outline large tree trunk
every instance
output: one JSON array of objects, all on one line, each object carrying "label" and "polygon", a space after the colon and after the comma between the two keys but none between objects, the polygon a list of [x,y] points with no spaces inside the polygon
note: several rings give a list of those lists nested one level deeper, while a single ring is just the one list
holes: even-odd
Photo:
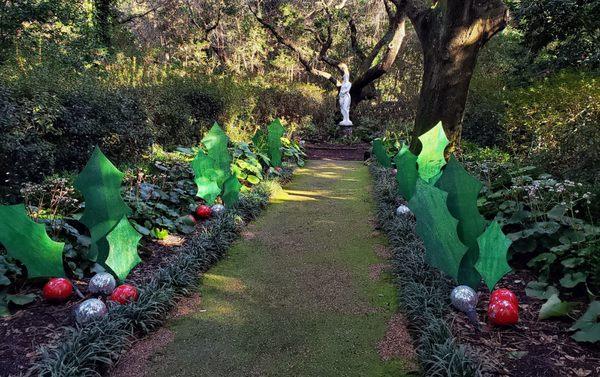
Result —
[{"label": "large tree trunk", "polygon": [[111,31],[112,13],[111,4],[112,0],[95,0],[95,14],[97,31],[99,40],[105,47],[110,48],[112,45]]},{"label": "large tree trunk", "polygon": [[438,2],[437,7],[418,10],[414,7],[408,12],[421,42],[424,59],[424,71],[411,145],[411,150],[416,153],[420,152],[421,144],[418,137],[433,127],[437,122],[442,121],[446,133],[451,142],[450,151],[459,143],[462,129],[462,120],[465,108],[469,86],[480,49],[491,37],[504,28],[508,20],[508,12],[501,0],[449,0]]}]

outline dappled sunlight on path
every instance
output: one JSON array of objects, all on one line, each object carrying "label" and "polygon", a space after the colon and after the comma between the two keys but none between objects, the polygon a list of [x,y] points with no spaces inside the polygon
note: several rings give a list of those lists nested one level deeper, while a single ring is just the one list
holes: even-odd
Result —
[{"label": "dappled sunlight on path", "polygon": [[[227,258],[205,274],[200,290],[202,297],[200,307],[187,315],[173,319],[168,326],[175,336],[171,343],[152,357],[146,376],[400,376],[406,373],[408,362],[398,357],[385,357],[385,362],[378,353],[378,344],[386,337],[386,328],[396,309],[396,291],[389,276],[381,266],[384,261],[374,252],[385,246],[385,240],[373,231],[371,223],[372,207],[368,171],[361,163],[340,161],[311,161],[307,167],[298,170],[292,183],[273,197],[271,205],[256,222],[250,224],[243,232],[242,239],[234,245]],[[373,265],[381,272],[373,276]]]}]

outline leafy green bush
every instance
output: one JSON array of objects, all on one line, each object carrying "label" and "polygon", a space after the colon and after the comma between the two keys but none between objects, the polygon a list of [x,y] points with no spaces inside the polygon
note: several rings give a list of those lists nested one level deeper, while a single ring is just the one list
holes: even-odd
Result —
[{"label": "leafy green bush", "polygon": [[539,82],[527,88],[514,90],[509,96],[509,104],[504,124],[510,150],[520,156],[529,158],[549,171],[573,179],[584,179],[592,182],[600,180],[600,151],[597,147],[600,143],[600,89],[598,73],[572,72],[567,71]]}]

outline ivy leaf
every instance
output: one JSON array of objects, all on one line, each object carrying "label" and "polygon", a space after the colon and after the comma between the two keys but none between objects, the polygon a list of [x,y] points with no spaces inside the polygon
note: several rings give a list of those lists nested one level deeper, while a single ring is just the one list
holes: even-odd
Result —
[{"label": "ivy leaf", "polygon": [[225,133],[217,123],[214,123],[211,129],[205,135],[201,142],[206,148],[208,157],[213,160],[213,168],[214,180],[219,187],[221,187],[225,181],[231,174],[231,157],[228,148],[228,143],[229,139]]},{"label": "ivy leaf", "polygon": [[564,302],[558,297],[558,294],[553,294],[542,306],[538,316],[540,320],[548,319],[548,318],[565,316],[573,309],[575,305],[574,303]]},{"label": "ivy leaf", "polygon": [[461,261],[467,251],[467,247],[461,243],[457,233],[457,226],[458,222],[449,212],[446,205],[447,193],[419,179],[416,185],[416,192],[407,205],[416,216],[416,230],[426,246],[426,260],[432,265],[440,269],[453,278],[457,279]]},{"label": "ivy leaf", "polygon": [[440,175],[442,168],[446,163],[444,152],[449,143],[443,128],[442,122],[438,122],[435,127],[434,127],[419,137],[422,145],[422,149],[417,159],[419,177],[429,183],[434,183]]},{"label": "ivy leaf", "polygon": [[463,244],[469,248],[461,263],[458,279],[459,284],[465,284],[475,289],[479,286],[481,280],[481,276],[474,266],[478,259],[479,255],[479,247],[477,239],[484,231],[486,226],[486,221],[479,212],[477,205],[477,199],[483,185],[478,180],[471,176],[452,155],[448,163],[436,185],[442,190],[448,193],[447,204],[448,209],[452,216],[459,221],[457,231],[459,237]]},{"label": "ivy leaf", "polygon": [[108,254],[108,244],[104,238],[117,224],[123,217],[129,215],[131,211],[122,198],[120,189],[124,174],[115,167],[100,150],[97,146],[85,167],[75,181],[74,186],[83,194],[85,201],[85,209],[80,221],[90,229],[92,246],[91,251],[91,258],[103,263]]},{"label": "ivy leaf", "polygon": [[374,156],[375,154],[376,159],[380,165],[387,168],[391,167],[391,160],[387,153],[382,141],[380,138],[377,138],[373,140],[372,145],[372,149]]},{"label": "ivy leaf", "polygon": [[197,196],[205,200],[208,204],[212,204],[221,192],[221,190],[217,182],[218,176],[215,167],[215,161],[201,150],[200,150],[191,164],[191,166],[195,176],[194,181],[198,187]]},{"label": "ivy leaf", "polygon": [[285,130],[281,123],[280,119],[275,119],[268,127],[268,145],[269,155],[271,162],[271,167],[282,167],[281,142],[281,137],[283,137]]},{"label": "ivy leaf", "polygon": [[600,324],[599,320],[600,316],[600,300],[591,302],[586,311],[573,325],[569,330],[573,331],[580,330],[571,337],[579,342],[600,342]]},{"label": "ivy leaf", "polygon": [[532,281],[527,284],[525,291],[527,296],[539,299],[547,299],[553,295],[558,294],[558,290],[553,286],[543,282],[536,281]]},{"label": "ivy leaf", "polygon": [[27,214],[24,204],[8,206],[0,206],[0,243],[7,249],[7,255],[18,260],[25,265],[29,279],[41,277],[65,277],[65,272],[63,266],[62,256],[64,247],[64,243],[55,242],[47,235],[45,225],[34,222]]},{"label": "ivy leaf", "polygon": [[401,149],[394,159],[397,169],[396,179],[398,184],[397,186],[399,192],[407,201],[411,199],[414,194],[416,183],[418,177],[417,166],[417,156],[412,153],[407,145],[403,144]]},{"label": "ivy leaf", "polygon": [[479,246],[479,257],[475,265],[476,270],[480,273],[491,292],[497,282],[506,274],[511,271],[511,267],[507,264],[507,251],[512,242],[503,233],[500,226],[497,221],[493,221],[487,228],[482,235],[477,238],[477,242]]},{"label": "ivy leaf", "polygon": [[103,264],[106,267],[121,281],[125,279],[129,273],[141,260],[137,252],[137,247],[139,242],[142,237],[129,222],[125,215],[110,233],[106,237],[109,247],[109,254]]},{"label": "ivy leaf", "polygon": [[223,189],[222,199],[224,203],[227,207],[230,207],[237,203],[239,198],[239,193],[242,186],[237,177],[231,175],[229,179],[225,181]]},{"label": "ivy leaf", "polygon": [[587,274],[583,272],[576,272],[574,273],[569,273],[567,274],[562,278],[559,281],[562,286],[566,288],[573,288],[577,285],[586,281],[587,279]]}]

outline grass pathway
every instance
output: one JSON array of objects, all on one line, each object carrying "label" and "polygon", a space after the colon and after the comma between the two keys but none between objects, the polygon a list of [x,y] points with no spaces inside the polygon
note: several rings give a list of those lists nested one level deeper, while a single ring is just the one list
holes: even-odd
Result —
[{"label": "grass pathway", "polygon": [[336,161],[311,161],[307,167],[298,170],[293,182],[284,190],[273,197],[272,204],[259,218],[245,229],[243,238],[234,245],[227,258],[204,275],[201,291],[201,301],[191,313],[171,320],[167,326],[172,339],[149,359],[146,375],[155,376],[404,376],[410,363],[396,356],[384,362],[377,350],[387,346],[380,341],[402,342],[402,336],[386,335],[386,329],[396,310],[396,291],[387,274],[377,274],[384,260],[375,252],[385,246],[385,238],[372,230],[372,206],[368,169],[358,162]]}]

